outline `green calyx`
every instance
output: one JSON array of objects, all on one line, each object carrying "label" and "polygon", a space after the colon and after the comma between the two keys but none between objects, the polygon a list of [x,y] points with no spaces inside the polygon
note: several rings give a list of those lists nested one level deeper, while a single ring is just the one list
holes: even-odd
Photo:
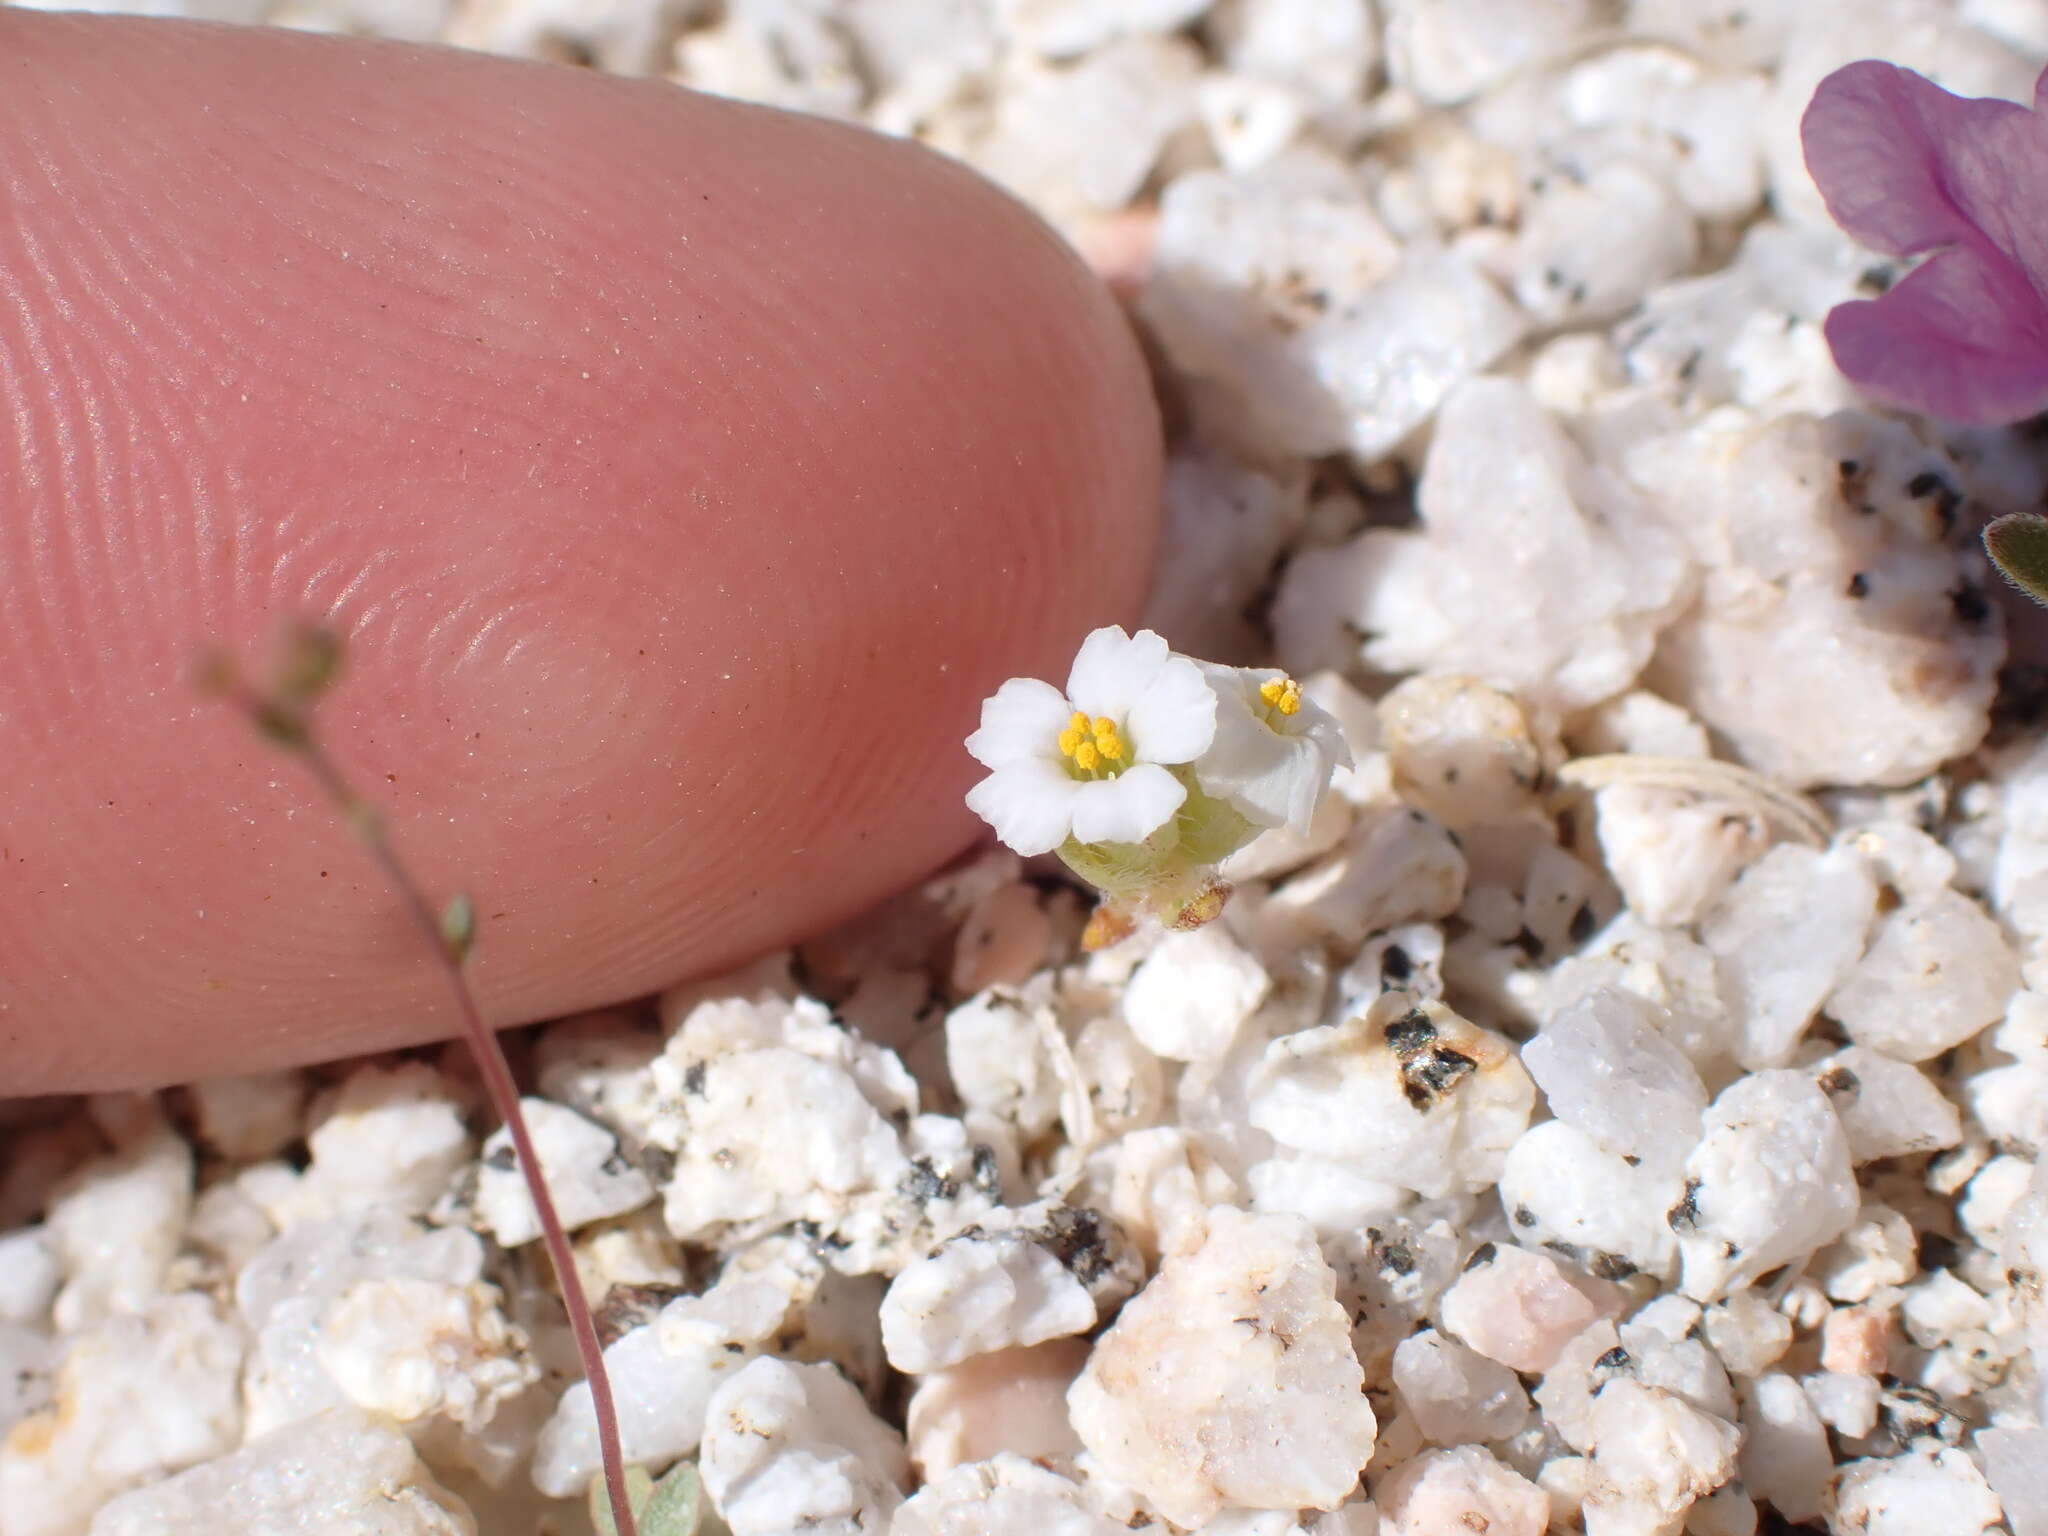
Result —
[{"label": "green calyx", "polygon": [[1084,844],[1069,838],[1056,852],[1069,869],[1113,901],[1147,908],[1173,927],[1216,906],[1214,866],[1247,844],[1262,829],[1225,801],[1204,793],[1186,768],[1172,770],[1188,792],[1175,817],[1142,842]]}]

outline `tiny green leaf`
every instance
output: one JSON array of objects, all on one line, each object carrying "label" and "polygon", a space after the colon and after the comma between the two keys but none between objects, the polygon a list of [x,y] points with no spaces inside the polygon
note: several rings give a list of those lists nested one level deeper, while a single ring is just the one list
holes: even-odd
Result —
[{"label": "tiny green leaf", "polygon": [[[703,1497],[698,1469],[692,1461],[682,1461],[656,1482],[644,1468],[636,1465],[625,1468],[628,1499],[642,1536],[729,1536],[729,1532]],[[591,1482],[588,1499],[597,1536],[615,1536],[605,1484],[601,1477]]]},{"label": "tiny green leaf", "polygon": [[458,966],[465,962],[475,942],[475,915],[473,902],[465,891],[452,896],[440,914],[440,934],[442,942],[449,955]]},{"label": "tiny green leaf", "polygon": [[[592,1522],[598,1536],[618,1536],[611,1510],[605,1478],[601,1475],[593,1479],[589,1487],[588,1499]],[[640,1511],[646,1506],[654,1484],[650,1475],[642,1466],[630,1465],[624,1468],[627,1497],[637,1519]]]},{"label": "tiny green leaf", "polygon": [[655,1485],[651,1498],[637,1512],[644,1536],[699,1536],[701,1524],[708,1513],[704,1503],[698,1471],[694,1463],[685,1461],[677,1464]]},{"label": "tiny green leaf", "polygon": [[1996,518],[1984,529],[1983,540],[1988,555],[2006,579],[2038,603],[2048,606],[2048,519],[2033,513],[2011,513]]}]

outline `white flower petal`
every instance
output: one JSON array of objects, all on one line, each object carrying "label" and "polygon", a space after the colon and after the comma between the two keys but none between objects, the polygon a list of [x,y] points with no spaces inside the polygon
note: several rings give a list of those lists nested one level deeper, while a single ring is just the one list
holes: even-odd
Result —
[{"label": "white flower petal", "polygon": [[1185,801],[1186,788],[1163,767],[1140,763],[1115,778],[1078,784],[1072,812],[1073,835],[1082,843],[1139,843],[1165,824]]},{"label": "white flower petal", "polygon": [[982,704],[980,728],[965,739],[966,750],[985,766],[994,769],[1019,760],[1058,754],[1057,738],[1073,712],[1065,697],[1049,684],[1038,679],[1011,678]]},{"label": "white flower petal", "polygon": [[991,825],[1000,841],[1019,854],[1029,856],[1050,852],[1064,842],[1071,829],[1082,785],[1052,763],[1038,759],[1007,763],[972,788],[966,796],[967,806]]},{"label": "white flower petal", "polygon": [[1131,705],[1126,720],[1129,739],[1138,762],[1177,764],[1194,760],[1209,747],[1215,731],[1217,699],[1199,667],[1188,659],[1176,656],[1167,660],[1158,670],[1145,690]]},{"label": "white flower petal", "polygon": [[1305,736],[1313,742],[1332,768],[1354,766],[1354,758],[1337,717],[1305,697],[1297,718],[1297,735]]},{"label": "white flower petal", "polygon": [[1193,765],[1203,791],[1228,801],[1253,822],[1269,826],[1285,824],[1304,832],[1318,800],[1326,788],[1333,762],[1349,757],[1335,719],[1305,698],[1295,714],[1272,720],[1256,705],[1258,684],[1285,674],[1205,665],[1203,670],[1218,699],[1212,746]]},{"label": "white flower petal", "polygon": [[1321,789],[1312,751],[1298,752],[1299,743],[1266,730],[1256,751],[1219,754],[1215,749],[1195,765],[1196,778],[1206,792],[1231,803],[1250,820],[1266,827],[1292,821],[1295,808],[1304,798],[1311,809]]},{"label": "white flower petal", "polygon": [[1298,835],[1306,836],[1318,803],[1329,785],[1331,763],[1317,742],[1306,736],[1292,738],[1294,746],[1284,801],[1279,804],[1285,824]]},{"label": "white flower petal", "polygon": [[1142,630],[1132,637],[1119,627],[1111,626],[1094,630],[1083,642],[1069,675],[1068,694],[1077,709],[1093,716],[1106,716],[1121,723],[1135,701],[1142,695],[1171,654],[1165,640],[1153,631]]}]

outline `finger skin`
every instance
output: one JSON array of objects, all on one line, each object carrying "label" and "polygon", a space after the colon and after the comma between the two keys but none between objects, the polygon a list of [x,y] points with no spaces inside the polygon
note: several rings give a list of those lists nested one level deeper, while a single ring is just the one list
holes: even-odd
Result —
[{"label": "finger skin", "polygon": [[983,696],[1011,673],[1060,676],[1082,633],[1135,611],[1154,548],[1160,439],[1141,360],[1114,305],[1074,257],[1015,203],[935,155],[843,127],[640,83],[465,54],[190,24],[0,12],[0,974],[0,1094],[152,1084],[316,1060],[447,1035],[455,1018],[425,948],[301,768],[191,686],[193,658],[213,645],[256,659],[289,615],[328,618],[347,636],[347,672],[317,723],[431,891],[476,894],[475,986],[501,1026],[619,999],[739,960],[838,919],[937,866],[976,834],[959,800],[976,771],[959,747]]}]

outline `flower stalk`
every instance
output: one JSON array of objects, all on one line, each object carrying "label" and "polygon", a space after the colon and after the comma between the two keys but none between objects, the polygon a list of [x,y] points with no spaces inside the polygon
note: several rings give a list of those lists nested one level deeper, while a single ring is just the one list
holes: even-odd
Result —
[{"label": "flower stalk", "polygon": [[313,709],[340,673],[343,647],[338,635],[324,627],[305,625],[292,630],[274,679],[267,692],[250,684],[228,657],[214,656],[201,665],[200,683],[239,708],[265,737],[300,760],[347,824],[431,947],[452,994],[465,1039],[475,1059],[489,1099],[508,1131],[537,1216],[590,1390],[613,1529],[620,1536],[638,1536],[621,1449],[615,1405],[590,1308],[524,1117],[516,1084],[495,1032],[485,1022],[465,969],[475,941],[474,908],[468,895],[458,893],[438,913],[398,852],[378,811],[355,791],[313,731]]}]

